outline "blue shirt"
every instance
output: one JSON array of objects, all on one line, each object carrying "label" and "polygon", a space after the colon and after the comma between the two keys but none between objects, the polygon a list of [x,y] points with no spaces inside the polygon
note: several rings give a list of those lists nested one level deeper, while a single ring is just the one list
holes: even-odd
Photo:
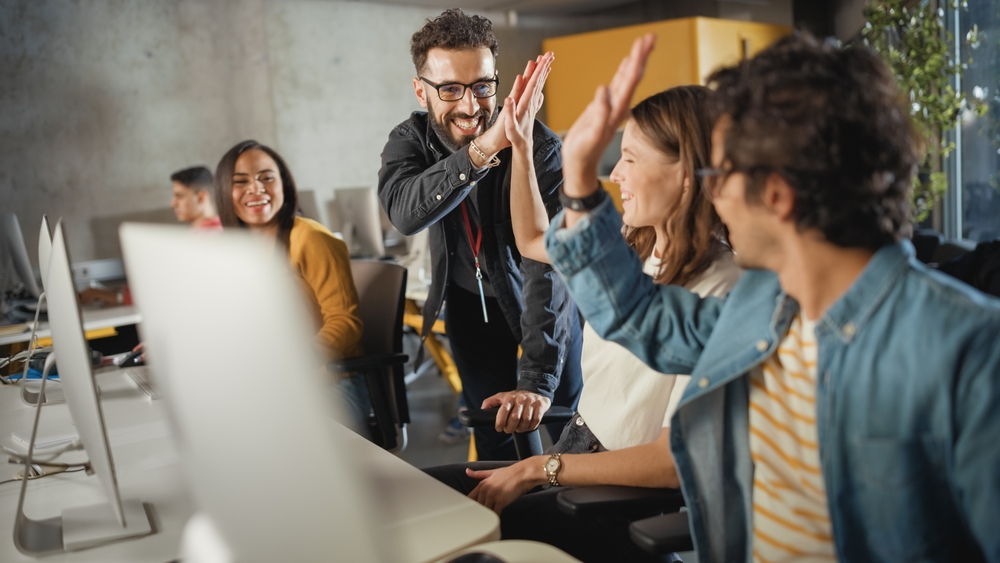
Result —
[{"label": "blue shirt", "polygon": [[[818,346],[817,423],[822,469],[838,557],[848,561],[1000,561],[1000,301],[924,266],[915,259],[912,245],[907,241],[879,249],[850,289],[825,312],[815,329]],[[549,255],[588,322],[602,337],[622,344],[657,371],[693,376],[671,424],[671,446],[690,515],[693,539],[700,561],[751,561],[753,465],[748,444],[749,370],[774,352],[799,307],[781,288],[776,273],[748,270],[725,299],[700,297],[680,287],[654,285],[620,235],[620,217],[607,201],[569,230],[562,229],[563,215],[556,216],[546,237]]]}]

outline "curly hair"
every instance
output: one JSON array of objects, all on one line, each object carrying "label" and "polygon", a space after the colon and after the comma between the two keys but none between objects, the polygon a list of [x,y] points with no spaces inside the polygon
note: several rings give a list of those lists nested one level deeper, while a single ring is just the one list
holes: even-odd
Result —
[{"label": "curly hair", "polygon": [[707,81],[714,90],[712,109],[714,117],[729,116],[732,121],[726,137],[724,153],[733,170],[747,173],[746,201],[758,201],[767,176],[777,173],[794,189],[795,201],[792,213],[799,231],[817,228],[830,243],[840,247],[876,249],[910,235],[910,190],[918,162],[919,141],[890,70],[875,52],[858,45],[842,49],[800,31],[777,42],[750,60],[714,72]]},{"label": "curly hair", "polygon": [[458,50],[484,48],[489,48],[495,61],[498,54],[498,41],[493,31],[493,25],[489,19],[476,15],[468,16],[458,7],[446,11],[432,20],[428,19],[426,24],[412,36],[410,52],[417,73],[422,72],[427,58],[428,51],[434,48],[440,48],[448,50]]},{"label": "curly hair", "polygon": [[[691,189],[685,190],[677,204],[669,213],[664,226],[668,241],[655,280],[659,284],[685,285],[707,269],[724,249],[725,230],[712,205],[698,185],[694,170],[710,167],[710,138],[712,127],[707,106],[711,91],[702,86],[679,86],[664,91],[645,99],[633,108],[631,118],[642,134],[657,150],[681,161],[686,179],[690,179]],[[655,227],[648,226],[635,228],[627,227],[625,231],[626,240],[644,261],[652,254],[656,240]]]}]

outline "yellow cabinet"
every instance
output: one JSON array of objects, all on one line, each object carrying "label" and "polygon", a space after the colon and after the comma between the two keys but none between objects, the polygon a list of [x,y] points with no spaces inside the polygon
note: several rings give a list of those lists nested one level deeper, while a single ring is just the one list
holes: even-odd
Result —
[{"label": "yellow cabinet", "polygon": [[566,131],[593,98],[596,88],[610,80],[635,38],[650,32],[657,34],[657,44],[648,62],[644,78],[637,88],[632,104],[670,87],[689,84],[703,84],[706,77],[720,66],[729,65],[754,54],[792,31],[786,26],[698,17],[670,20],[543,40],[543,50],[556,53],[552,72],[545,86],[547,125],[559,134]]}]

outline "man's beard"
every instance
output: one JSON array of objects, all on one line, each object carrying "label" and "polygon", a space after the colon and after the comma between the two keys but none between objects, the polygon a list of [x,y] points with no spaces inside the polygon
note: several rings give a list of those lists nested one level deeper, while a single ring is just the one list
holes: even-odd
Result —
[{"label": "man's beard", "polygon": [[[440,122],[434,110],[432,105],[428,104],[428,112],[432,128],[441,142],[452,152],[456,152],[469,145],[469,143],[494,125],[498,117],[500,106],[496,107],[491,115],[488,109],[481,109],[472,115],[456,112],[445,115],[446,122]],[[482,118],[484,125],[481,133],[477,134],[456,136],[452,134],[449,123],[452,118],[467,119]]]}]

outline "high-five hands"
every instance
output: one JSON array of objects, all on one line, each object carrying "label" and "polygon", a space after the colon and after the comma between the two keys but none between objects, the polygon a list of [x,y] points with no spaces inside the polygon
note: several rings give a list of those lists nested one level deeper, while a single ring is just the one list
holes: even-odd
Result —
[{"label": "high-five hands", "polygon": [[522,85],[520,100],[510,97],[505,100],[504,107],[512,110],[505,113],[502,124],[505,130],[506,137],[515,148],[531,150],[534,120],[544,101],[543,87],[551,69],[551,65],[555,58],[553,52],[547,52],[536,59],[534,67],[531,72],[527,68],[525,76],[519,75],[515,80],[515,86]]},{"label": "high-five hands", "polygon": [[578,198],[588,196],[597,189],[597,168],[602,154],[609,144],[616,130],[629,112],[631,99],[637,85],[642,77],[648,57],[655,44],[655,34],[648,34],[635,40],[629,55],[624,58],[609,85],[598,87],[593,100],[574,123],[567,134],[562,147],[564,181],[563,190],[568,196]]},{"label": "high-five hands", "polygon": [[[508,137],[504,126],[508,113],[512,113],[515,118],[519,120],[523,118],[528,109],[527,107],[518,108],[513,105],[505,105],[501,110],[496,123],[475,141],[476,145],[488,155],[493,155],[510,146],[511,142]],[[520,101],[522,94],[526,91],[525,86],[530,85],[533,89],[538,80],[536,74],[542,67],[542,60],[549,56],[549,64],[551,64],[551,53],[546,53],[527,63],[524,73],[516,78],[510,92],[505,100],[512,100],[516,103]],[[544,78],[541,84],[544,85]],[[548,66],[546,65],[546,75]]]}]

